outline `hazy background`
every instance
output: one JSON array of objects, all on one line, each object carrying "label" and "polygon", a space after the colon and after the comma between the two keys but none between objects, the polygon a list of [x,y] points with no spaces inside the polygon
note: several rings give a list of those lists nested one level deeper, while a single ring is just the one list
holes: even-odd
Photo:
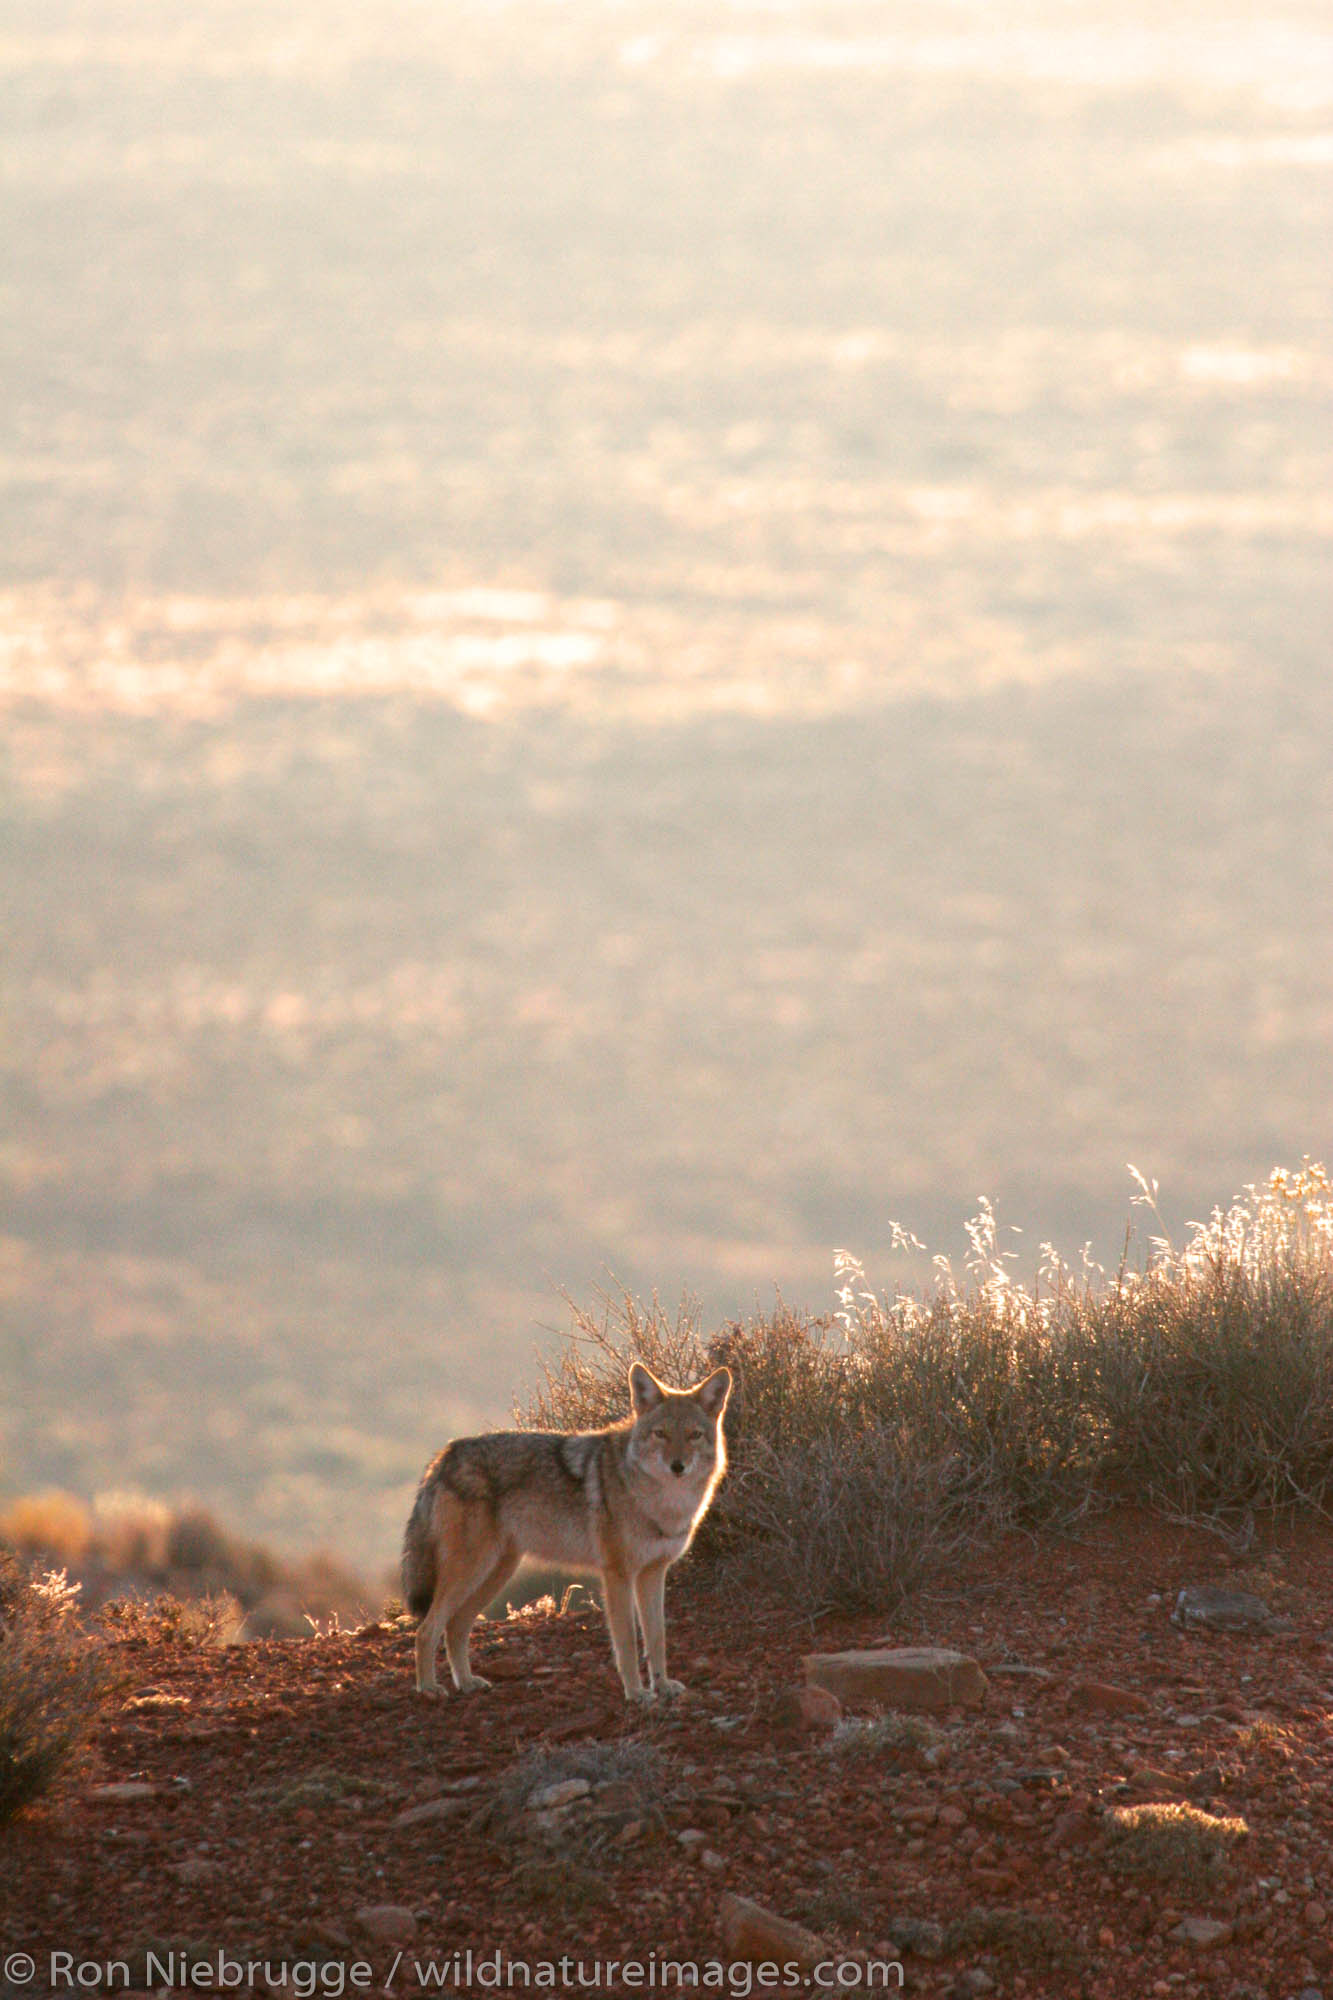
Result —
[{"label": "hazy background", "polygon": [[979,1193],[994,1196],[1029,1273],[1042,1237],[1115,1261],[1128,1212],[1127,1160],[1158,1176],[1173,1227],[1333,1136],[1333,766],[1328,453],[1333,37],[1324,5],[1090,0],[470,6],[421,0],[0,0],[0,827],[4,982],[0,1101],[0,1497],[45,1484],[200,1496],[230,1522],[290,1546],[325,1541],[376,1568],[391,1557],[419,1464],[455,1427],[501,1419],[536,1380],[535,1349],[602,1277],[699,1297],[710,1322],[772,1301],[828,1306],[835,1244],[890,1280],[890,1220],[953,1252]]}]

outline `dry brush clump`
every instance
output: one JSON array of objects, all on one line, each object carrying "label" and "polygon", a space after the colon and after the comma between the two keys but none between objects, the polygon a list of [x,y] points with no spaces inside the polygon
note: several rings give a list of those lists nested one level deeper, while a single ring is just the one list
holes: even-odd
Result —
[{"label": "dry brush clump", "polygon": [[174,1508],[138,1494],[103,1494],[90,1506],[73,1494],[51,1490],[17,1497],[0,1510],[0,1553],[8,1550],[27,1561],[62,1567],[82,1580],[85,1603],[104,1606],[121,1599],[121,1627],[135,1624],[139,1636],[148,1636],[141,1607],[150,1606],[157,1636],[189,1639],[239,1627],[244,1616],[250,1636],[305,1635],[313,1618],[360,1613],[368,1596],[361,1581],[334,1557],[318,1552],[294,1563],[225,1529],[208,1510],[193,1503]]},{"label": "dry brush clump", "polygon": [[[726,1425],[732,1471],[696,1543],[700,1559],[732,1576],[770,1576],[815,1609],[887,1605],[965,1537],[1010,1524],[1062,1526],[1127,1497],[1220,1525],[1263,1509],[1328,1509],[1333,1500],[1333,1188],[1324,1169],[1308,1162],[1299,1174],[1281,1173],[1193,1229],[1183,1249],[1155,1237],[1143,1269],[1073,1274],[1046,1245],[1031,1289],[1014,1282],[989,1204],[969,1224],[971,1251],[960,1279],[942,1258],[925,1294],[876,1295],[854,1257],[837,1252],[838,1311],[818,1318],[785,1307],[705,1336],[697,1309],[603,1296],[595,1312],[574,1307],[571,1331],[538,1397],[519,1419],[531,1427],[587,1429],[624,1415],[626,1366],[636,1357],[669,1382],[685,1384],[725,1361],[736,1381]],[[1155,1188],[1140,1180],[1143,1201],[1155,1207]]]},{"label": "dry brush clump", "polygon": [[1214,1883],[1239,1843],[1248,1837],[1247,1822],[1236,1816],[1216,1816],[1190,1805],[1178,1803],[1147,1804],[1113,1809],[1106,1824],[1110,1866],[1117,1872],[1145,1876],[1202,1892]]},{"label": "dry brush clump", "polygon": [[77,1586],[70,1586],[65,1573],[32,1568],[0,1550],[0,1825],[5,1823],[46,1792],[83,1745],[107,1687],[102,1652],[82,1628],[76,1612]]}]

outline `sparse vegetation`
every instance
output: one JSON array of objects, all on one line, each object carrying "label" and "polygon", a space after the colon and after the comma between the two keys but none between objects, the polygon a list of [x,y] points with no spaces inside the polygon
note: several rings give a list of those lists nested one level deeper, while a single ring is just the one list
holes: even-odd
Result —
[{"label": "sparse vegetation", "polygon": [[[666,1759],[651,1742],[642,1740],[592,1741],[556,1747],[538,1747],[517,1760],[500,1779],[477,1817],[480,1827],[507,1850],[535,1844],[542,1849],[558,1836],[561,1867],[573,1867],[576,1878],[581,1864],[607,1854],[630,1823],[659,1829],[663,1823],[663,1799],[669,1776]],[[541,1807],[542,1795],[573,1780],[588,1788],[567,1802],[548,1809]],[[539,1855],[535,1863],[539,1880],[546,1861]]]},{"label": "sparse vegetation", "polygon": [[224,1529],[210,1512],[193,1504],[175,1511],[155,1501],[121,1493],[100,1497],[91,1508],[72,1493],[50,1490],[14,1500],[0,1514],[0,1555],[7,1549],[29,1562],[61,1566],[81,1579],[85,1603],[95,1608],[124,1636],[150,1640],[170,1638],[185,1644],[217,1643],[245,1627],[248,1636],[305,1636],[315,1618],[359,1613],[367,1597],[361,1581],[336,1559],[319,1551],[294,1564]]},{"label": "sparse vegetation", "polygon": [[163,1593],[151,1600],[132,1597],[115,1597],[102,1606],[99,1620],[110,1636],[144,1645],[168,1643],[191,1649],[225,1644],[238,1633],[245,1615],[238,1601],[230,1596],[210,1596],[185,1600]]},{"label": "sparse vegetation", "polygon": [[[1014,1281],[988,1204],[969,1226],[972,1251],[961,1281],[943,1259],[926,1294],[882,1297],[870,1290],[855,1259],[840,1253],[840,1311],[825,1318],[779,1310],[706,1339],[688,1304],[670,1318],[657,1303],[604,1299],[599,1315],[575,1309],[571,1336],[524,1420],[534,1425],[578,1429],[623,1413],[625,1366],[636,1355],[667,1380],[686,1381],[724,1360],[737,1378],[727,1422],[733,1472],[698,1540],[704,1561],[781,1580],[814,1609],[888,1605],[963,1538],[1008,1524],[1061,1527],[1125,1497],[1220,1526],[1258,1510],[1327,1510],[1333,1499],[1333,1187],[1324,1168],[1308,1162],[1298,1174],[1282,1172],[1194,1229],[1182,1249],[1157,1236],[1142,1269],[1074,1274],[1046,1246],[1031,1290]],[[1142,1201],[1154,1206],[1155,1189],[1141,1181]]]},{"label": "sparse vegetation", "polygon": [[1109,1816],[1110,1866],[1118,1872],[1142,1875],[1196,1889],[1206,1888],[1215,1878],[1233,1849],[1249,1832],[1245,1821],[1238,1817],[1218,1817],[1187,1804],[1152,1803],[1115,1809]]},{"label": "sparse vegetation", "polygon": [[944,1732],[926,1716],[893,1711],[869,1717],[847,1716],[838,1723],[827,1743],[827,1755],[865,1759],[893,1758],[934,1748],[946,1741]]},{"label": "sparse vegetation", "polygon": [[945,1948],[947,1952],[989,1953],[1007,1963],[1031,1963],[1070,1966],[1078,1956],[1065,1926],[1057,1915],[1009,1906],[974,1906],[945,1927]]},{"label": "sparse vegetation", "polygon": [[32,1570],[0,1550],[0,1826],[46,1792],[82,1746],[94,1719],[105,1687],[103,1663],[95,1642],[83,1631],[76,1614],[77,1587],[69,1584],[64,1572]]},{"label": "sparse vegetation", "polygon": [[355,1809],[382,1798],[386,1788],[380,1781],[327,1766],[318,1766],[287,1782],[257,1787],[253,1796],[269,1810],[280,1813],[315,1811],[323,1812],[334,1807],[350,1804]]}]

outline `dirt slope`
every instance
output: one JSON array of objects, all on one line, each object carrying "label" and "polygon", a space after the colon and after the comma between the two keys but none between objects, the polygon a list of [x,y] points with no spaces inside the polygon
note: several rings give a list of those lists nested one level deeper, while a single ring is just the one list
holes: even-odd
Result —
[{"label": "dirt slope", "polygon": [[[0,1836],[0,1997],[42,1995],[66,1952],[76,1966],[119,1960],[164,1987],[145,1950],[188,1954],[193,1991],[237,1984],[290,1991],[495,1991],[493,1954],[527,1961],[535,1989],[630,1993],[664,1988],[663,1959],[697,1961],[704,1990],[722,1990],[721,1898],[733,1890],[822,1935],[836,1951],[901,1959],[906,1990],[923,1994],[1288,1996],[1314,1984],[1333,1994],[1333,1532],[1302,1528],[1236,1563],[1208,1536],[1122,1516],[1074,1542],[1012,1538],[917,1597],[896,1616],[800,1622],[793,1607],[725,1601],[683,1573],[670,1593],[672,1668],[691,1684],[689,1697],[643,1717],[624,1710],[596,1612],[536,1613],[478,1629],[473,1660],[495,1683],[489,1694],[430,1705],[413,1695],[407,1627],[212,1650],[122,1638],[112,1651],[119,1684],[98,1727],[88,1768]],[[801,1654],[882,1640],[959,1647],[988,1670],[985,1704],[840,1750],[825,1726],[808,1727],[782,1697],[802,1681]],[[1285,1633],[1179,1631],[1169,1620],[1178,1588],[1211,1581],[1256,1591],[1295,1628]],[[1152,1803],[1193,1807],[1179,1845],[1152,1856],[1113,1832],[1116,1809]],[[1216,1839],[1224,1858],[1206,1860],[1212,1821],[1244,1821]],[[856,1957],[840,1973],[847,1991],[869,1977]]]}]

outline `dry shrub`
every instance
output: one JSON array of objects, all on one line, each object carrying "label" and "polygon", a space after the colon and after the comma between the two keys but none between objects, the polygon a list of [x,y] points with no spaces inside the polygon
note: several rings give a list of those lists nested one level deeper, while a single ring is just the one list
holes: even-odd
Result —
[{"label": "dry shrub", "polygon": [[237,1636],[244,1615],[236,1598],[223,1594],[183,1600],[163,1592],[151,1600],[124,1598],[110,1600],[101,1607],[99,1619],[110,1637],[141,1646],[168,1644],[191,1650],[225,1646]]},{"label": "dry shrub", "polygon": [[15,1498],[0,1515],[0,1545],[68,1567],[82,1559],[92,1539],[93,1528],[88,1509],[76,1496],[55,1488]]},{"label": "dry shrub", "polygon": [[64,1572],[40,1571],[0,1552],[0,1825],[45,1793],[82,1746],[107,1688],[101,1653],[80,1627],[75,1610],[77,1587],[69,1586]]},{"label": "dry shrub", "polygon": [[172,1519],[171,1510],[163,1503],[132,1492],[114,1491],[97,1495],[93,1506],[96,1548],[108,1570],[115,1575],[164,1573],[167,1566],[167,1541]]},{"label": "dry shrub", "polygon": [[658,1303],[603,1295],[592,1313],[572,1307],[572,1327],[539,1396],[519,1420],[532,1427],[587,1430],[626,1413],[626,1367],[637,1358],[670,1383],[683,1386],[725,1361],[736,1382],[725,1422],[732,1470],[695,1544],[702,1563],[731,1577],[766,1578],[812,1609],[886,1607],[965,1538],[1011,1524],[1064,1527],[1127,1496],[1217,1524],[1259,1508],[1328,1510],[1333,1498],[1333,1188],[1324,1169],[1308,1162],[1299,1174],[1281,1173],[1193,1230],[1183,1250],[1157,1238],[1142,1272],[1072,1274],[1047,1245],[1032,1289],[1015,1283],[988,1203],[968,1225],[971,1249],[961,1280],[941,1258],[923,1296],[876,1296],[855,1259],[839,1251],[839,1312],[818,1318],[785,1307],[706,1336],[689,1300],[669,1316]]},{"label": "dry shrub", "polygon": [[1118,1872],[1143,1875],[1194,1889],[1204,1889],[1214,1881],[1236,1845],[1249,1834],[1245,1820],[1237,1817],[1217,1817],[1188,1804],[1145,1804],[1112,1810],[1107,1823],[1110,1866]]}]

